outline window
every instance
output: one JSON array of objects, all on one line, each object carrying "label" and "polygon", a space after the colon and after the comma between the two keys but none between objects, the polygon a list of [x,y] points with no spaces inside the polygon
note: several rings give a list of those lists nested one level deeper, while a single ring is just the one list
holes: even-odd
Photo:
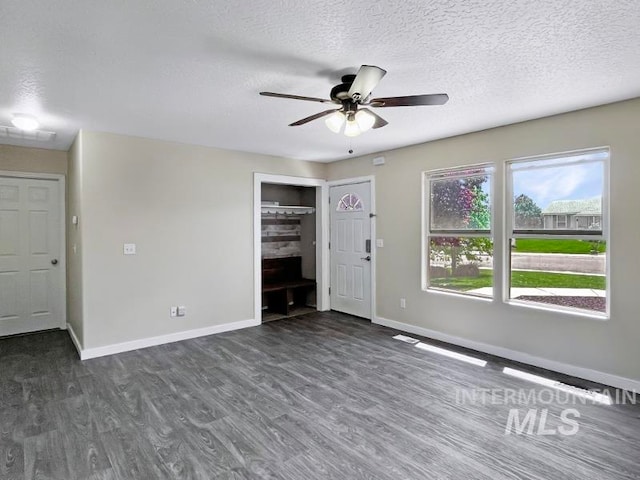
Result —
[{"label": "window", "polygon": [[338,202],[337,211],[363,211],[363,205],[361,199],[357,194],[353,193],[348,193],[343,195]]},{"label": "window", "polygon": [[491,166],[482,165],[456,169],[424,173],[426,229],[425,248],[425,288],[486,297],[493,297],[493,278],[492,274],[493,254],[491,204],[491,190],[493,170]]},{"label": "window", "polygon": [[560,229],[564,229],[567,228],[567,215],[557,215],[556,218],[556,228]]},{"label": "window", "polygon": [[511,246],[508,257],[506,279],[509,302],[524,303],[562,310],[570,310],[605,315],[607,311],[607,288],[606,267],[607,245],[607,219],[606,202],[608,192],[606,183],[609,154],[607,148],[581,152],[507,162],[507,245]]}]

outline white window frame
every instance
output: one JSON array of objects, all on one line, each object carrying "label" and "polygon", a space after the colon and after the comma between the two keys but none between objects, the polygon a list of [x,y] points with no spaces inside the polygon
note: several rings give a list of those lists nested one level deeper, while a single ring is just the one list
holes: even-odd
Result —
[{"label": "white window frame", "polygon": [[[442,288],[429,286],[430,248],[430,238],[435,237],[488,237],[493,241],[495,237],[496,206],[495,201],[495,189],[496,165],[492,163],[475,164],[430,170],[422,172],[422,227],[421,231],[422,251],[421,271],[422,275],[422,290],[429,293],[441,294],[492,302],[496,297],[496,275],[495,262],[492,270],[493,274],[492,285],[493,292],[491,296],[478,295]],[[471,175],[464,175],[464,172],[472,169],[486,169],[490,180],[490,208],[491,219],[489,231],[458,230],[431,232],[431,178],[441,175],[451,173],[451,178],[463,178]],[[494,259],[496,255],[495,248],[493,253]],[[455,172],[461,173],[456,177]]]},{"label": "white window frame", "polygon": [[[504,183],[505,187],[504,206],[504,217],[505,221],[504,236],[504,242],[506,246],[503,253],[502,286],[503,284],[502,299],[505,304],[555,312],[563,312],[579,316],[601,320],[606,320],[610,318],[611,293],[610,278],[610,261],[606,261],[606,309],[604,313],[596,312],[570,307],[518,300],[510,298],[511,272],[511,251],[508,247],[512,238],[540,238],[601,240],[606,242],[607,259],[611,258],[611,251],[609,226],[610,220],[609,200],[610,188],[609,178],[611,155],[611,150],[609,146],[600,147],[513,159],[506,162],[504,170]],[[572,163],[576,165],[603,162],[603,179],[601,229],[599,235],[592,232],[588,234],[578,232],[574,234],[570,232],[568,227],[561,230],[554,227],[543,234],[542,230],[534,232],[526,232],[514,230],[513,177],[510,166],[517,163],[556,159],[597,153],[606,151],[607,155],[605,159],[593,159],[579,160]]]}]

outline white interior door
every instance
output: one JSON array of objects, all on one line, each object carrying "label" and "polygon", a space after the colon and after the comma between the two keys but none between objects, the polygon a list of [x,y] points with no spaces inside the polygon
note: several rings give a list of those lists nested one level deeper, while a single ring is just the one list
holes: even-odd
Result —
[{"label": "white interior door", "polygon": [[371,209],[371,188],[369,182],[330,187],[330,207],[331,237],[330,243],[331,285],[330,296],[331,309],[365,318],[371,318]]},{"label": "white interior door", "polygon": [[60,258],[61,248],[59,182],[54,180],[0,177],[0,336],[60,327],[64,325],[62,316],[63,294]]}]

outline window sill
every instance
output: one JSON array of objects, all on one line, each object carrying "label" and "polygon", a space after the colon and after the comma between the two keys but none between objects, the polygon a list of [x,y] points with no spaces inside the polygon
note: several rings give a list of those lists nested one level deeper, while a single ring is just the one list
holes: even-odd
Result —
[{"label": "window sill", "polygon": [[[609,313],[604,313],[590,312],[585,310],[581,310],[569,307],[555,306],[549,306],[539,303],[512,299],[508,299],[501,302],[507,305],[511,306],[524,308],[577,317],[599,321],[608,321],[610,317]],[[421,289],[425,293],[432,294],[477,300],[489,303],[495,302],[495,298],[490,297],[459,292],[431,287]]]},{"label": "window sill", "polygon": [[460,298],[465,298],[483,301],[486,302],[493,302],[495,298],[491,297],[482,295],[465,293],[451,290],[441,289],[433,287],[422,288],[422,290],[427,293],[432,293],[440,295],[449,296]]},{"label": "window sill", "polygon": [[569,315],[599,321],[608,321],[610,317],[609,313],[603,313],[591,312],[574,308],[555,305],[553,306],[547,305],[540,303],[520,300],[512,299],[508,299],[503,302],[508,305],[530,309]]}]

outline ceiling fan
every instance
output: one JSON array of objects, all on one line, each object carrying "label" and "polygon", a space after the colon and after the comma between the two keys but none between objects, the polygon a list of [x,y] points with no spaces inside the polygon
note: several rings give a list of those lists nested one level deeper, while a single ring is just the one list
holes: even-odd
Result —
[{"label": "ceiling fan", "polygon": [[441,105],[445,104],[449,98],[447,94],[434,94],[378,98],[370,98],[372,91],[387,72],[380,67],[368,65],[362,65],[356,75],[351,74],[342,76],[342,83],[332,88],[329,99],[260,91],[260,95],[266,96],[341,105],[339,109],[334,108],[315,114],[292,123],[288,126],[299,126],[321,118],[326,117],[325,122],[328,128],[335,133],[343,132],[346,136],[354,137],[368,130],[384,127],[388,122],[366,107],[379,108],[408,106]]}]

